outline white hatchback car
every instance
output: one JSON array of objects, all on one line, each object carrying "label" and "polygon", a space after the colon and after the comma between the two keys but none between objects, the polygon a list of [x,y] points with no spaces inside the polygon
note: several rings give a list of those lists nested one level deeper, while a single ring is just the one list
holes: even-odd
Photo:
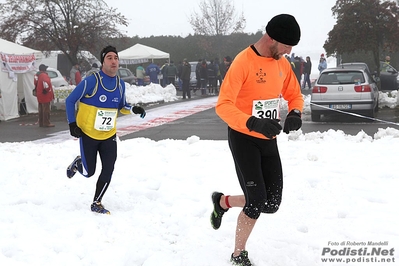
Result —
[{"label": "white hatchback car", "polygon": [[320,75],[315,84],[312,90],[310,106],[311,108],[311,121],[320,121],[321,115],[336,113],[336,110],[352,113],[361,113],[373,118],[378,110],[378,99],[379,95],[377,85],[371,75],[367,70],[348,66],[341,67],[325,69]]},{"label": "white hatchback car", "polygon": [[58,70],[54,68],[48,67],[46,71],[51,80],[52,85],[56,88],[59,87],[67,86],[69,85],[68,83],[62,75],[59,70]]}]

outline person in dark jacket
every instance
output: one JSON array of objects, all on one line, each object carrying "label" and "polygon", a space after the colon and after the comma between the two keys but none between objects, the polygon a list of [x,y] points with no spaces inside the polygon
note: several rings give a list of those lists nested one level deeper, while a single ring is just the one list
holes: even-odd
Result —
[{"label": "person in dark jacket", "polygon": [[228,70],[229,69],[232,62],[232,60],[230,56],[226,56],[224,59],[225,71],[224,69],[223,78],[223,80]]},{"label": "person in dark jacket", "polygon": [[184,64],[180,61],[177,66],[177,81],[178,85],[177,88],[178,90],[182,90],[182,80],[181,76],[183,65]]},{"label": "person in dark jacket", "polygon": [[216,86],[215,93],[217,94],[219,93],[218,84],[219,82],[219,87],[221,86],[222,82],[222,78],[220,66],[218,57],[217,59],[216,57],[214,63],[216,75],[216,80],[215,84]]},{"label": "person in dark jacket", "polygon": [[299,57],[297,55],[292,62],[294,65],[293,70],[297,79],[299,84],[301,84],[301,62]]},{"label": "person in dark jacket", "polygon": [[168,79],[167,78],[167,69],[169,64],[170,63],[166,60],[164,64],[161,66],[160,70],[162,74],[162,79],[161,83],[164,88],[168,83],[167,82]]},{"label": "person in dark jacket", "polygon": [[208,92],[210,95],[214,95],[214,91],[216,88],[216,84],[215,86],[216,80],[216,75],[214,62],[212,59],[207,67],[208,69],[208,83],[209,87],[208,88]]},{"label": "person in dark jacket", "polygon": [[182,87],[183,95],[183,99],[187,99],[186,98],[187,95],[188,99],[191,99],[190,86],[189,88],[191,71],[191,66],[187,60],[188,59],[184,59],[182,66],[181,74],[180,77],[182,81]]},{"label": "person in dark jacket", "polygon": [[194,90],[194,95],[197,89],[198,91],[201,87],[201,83],[200,72],[201,67],[202,59],[199,59],[197,64],[196,65],[196,69],[195,74],[196,72],[196,78],[197,82],[196,87]]},{"label": "person in dark jacket", "polygon": [[304,78],[303,89],[307,88],[306,87],[306,84],[308,84],[308,88],[311,89],[311,84],[310,77],[312,66],[312,64],[309,56],[307,56],[304,65]]},{"label": "person in dark jacket", "polygon": [[206,59],[201,62],[199,73],[200,72],[201,91],[201,93],[202,96],[208,95],[206,93],[206,91],[208,80],[208,72]]},{"label": "person in dark jacket", "polygon": [[172,60],[168,66],[167,65],[166,72],[167,80],[167,84],[173,84],[174,87],[175,85],[176,76],[178,75],[178,70],[176,66],[175,66],[173,61]]}]

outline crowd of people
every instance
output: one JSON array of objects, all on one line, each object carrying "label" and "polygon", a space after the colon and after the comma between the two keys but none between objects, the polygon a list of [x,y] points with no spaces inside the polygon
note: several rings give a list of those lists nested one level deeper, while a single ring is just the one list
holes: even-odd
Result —
[{"label": "crowd of people", "polygon": [[[312,87],[312,83],[310,79],[310,77],[312,69],[312,64],[310,56],[306,56],[305,60],[302,56],[296,56],[295,53],[292,53],[291,56],[287,55],[285,56],[288,61],[290,62],[293,72],[294,72],[298,82],[303,90],[311,89]],[[322,53],[320,57],[320,58],[318,66],[319,73],[320,73],[325,69],[327,68],[327,62],[324,53]]]},{"label": "crowd of people", "polygon": [[[201,95],[217,95],[218,93],[224,77],[232,62],[232,58],[230,56],[226,56],[223,61],[223,65],[220,64],[218,58],[208,61],[205,59],[199,59],[195,66],[195,84],[192,80],[191,73],[192,68],[190,62],[186,59],[176,65],[173,61],[166,60],[162,65],[151,62],[145,69],[142,64],[139,64],[136,69],[137,86],[143,86],[148,84],[149,83],[159,84],[164,87],[172,83],[179,91],[180,89],[183,93],[183,99],[191,99],[191,92],[201,91]],[[86,73],[96,72],[100,69],[93,64],[93,69]],[[148,83],[144,81],[148,78]]]},{"label": "crowd of people", "polygon": [[224,66],[221,66],[218,58],[209,61],[209,62],[205,59],[199,59],[196,65],[195,71],[196,81],[195,87],[193,88],[194,92],[200,90],[202,95],[216,95],[219,93],[219,89],[225,76],[229,66],[232,61],[230,56],[226,56],[224,59]]}]

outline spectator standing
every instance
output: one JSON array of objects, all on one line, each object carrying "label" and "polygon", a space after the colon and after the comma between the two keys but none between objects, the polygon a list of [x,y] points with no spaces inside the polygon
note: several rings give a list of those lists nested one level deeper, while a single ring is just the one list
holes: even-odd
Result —
[{"label": "spectator standing", "polygon": [[214,61],[212,60],[211,60],[207,67],[208,71],[208,83],[209,87],[208,88],[208,92],[210,95],[214,95],[214,90],[216,86],[215,87],[216,77]]},{"label": "spectator standing", "polygon": [[161,69],[162,79],[162,83],[161,83],[164,88],[167,84],[167,79],[168,81],[167,74],[167,68],[169,64],[170,63],[166,60],[164,64],[161,66],[160,71]]},{"label": "spectator standing", "polygon": [[297,130],[302,126],[301,113],[304,102],[300,87],[288,61],[281,57],[285,54],[290,53],[292,49],[300,40],[300,28],[295,18],[287,13],[273,17],[266,26],[266,33],[255,43],[238,54],[227,73],[222,84],[215,112],[228,124],[228,143],[233,157],[238,179],[244,195],[231,196],[218,192],[212,193],[213,211],[210,218],[213,229],[218,229],[221,224],[223,215],[229,208],[236,207],[243,208],[238,217],[235,236],[235,247],[230,259],[233,265],[251,265],[246,248],[247,241],[261,213],[275,213],[279,208],[282,199],[283,179],[282,167],[276,139],[282,128],[280,124],[279,108],[280,96],[287,100],[289,112],[285,120],[283,132],[288,133],[292,130]]},{"label": "spectator standing", "polygon": [[304,73],[304,65],[305,61],[302,56],[299,57],[300,63],[300,74],[301,72],[300,80],[300,84],[303,84],[301,83],[302,81],[302,77]]},{"label": "spectator standing", "polygon": [[146,74],[150,77],[150,82],[156,84],[158,84],[159,83],[158,76],[160,72],[160,67],[152,62],[151,64],[147,66],[146,70]]},{"label": "spectator standing", "polygon": [[292,62],[293,66],[293,70],[297,79],[299,86],[301,83],[301,74],[302,76],[301,69],[301,62],[299,57],[297,56],[295,57],[294,58]]},{"label": "spectator standing", "polygon": [[36,95],[38,103],[39,127],[54,127],[54,124],[50,123],[50,119],[51,103],[54,99],[54,93],[52,85],[51,80],[46,71],[48,67],[42,63],[39,67],[39,71],[34,77],[34,85],[36,89]]},{"label": "spectator standing", "polygon": [[70,84],[75,86],[80,83],[82,79],[81,76],[80,70],[79,68],[79,64],[76,62],[74,62],[72,67],[70,71]]},{"label": "spectator standing", "polygon": [[182,81],[181,76],[183,65],[182,61],[181,63],[180,61],[177,66],[177,78],[178,86],[178,90],[182,90]]},{"label": "spectator standing", "polygon": [[217,58],[215,58],[214,65],[215,65],[216,77],[216,94],[220,93],[219,92],[218,86],[220,87],[222,83],[221,68],[220,70],[219,59]]},{"label": "spectator standing", "polygon": [[146,73],[145,70],[141,64],[136,68],[136,72],[137,84],[139,86],[144,86],[144,78]]},{"label": "spectator standing", "polygon": [[311,84],[310,77],[312,66],[311,60],[309,56],[307,56],[304,65],[304,80],[303,87],[301,88],[305,89],[307,84],[308,84],[308,88],[311,89]]},{"label": "spectator standing", "polygon": [[99,70],[97,63],[93,63],[92,66],[92,68],[86,73],[86,77],[98,72]]},{"label": "spectator standing", "polygon": [[295,60],[295,53],[292,53],[290,59],[291,62],[294,62]]},{"label": "spectator standing", "polygon": [[172,84],[174,87],[175,85],[176,76],[178,75],[178,71],[176,66],[175,66],[173,61],[171,61],[169,65],[168,65],[166,69],[166,73],[167,79],[168,79],[167,84]]},{"label": "spectator standing", "polygon": [[383,64],[382,65],[381,67],[380,65],[381,72],[387,72],[390,67],[390,56],[387,55],[385,58],[385,60]]},{"label": "spectator standing", "polygon": [[388,54],[385,58],[385,63],[389,64],[390,66],[390,57]]},{"label": "spectator standing", "polygon": [[226,56],[224,59],[224,61],[225,69],[223,79],[224,79],[226,74],[230,67],[231,66],[232,60],[230,56]]},{"label": "spectator standing", "polygon": [[197,64],[196,65],[196,71],[195,69],[197,83],[196,84],[196,88],[194,89],[194,93],[201,88],[201,79],[200,74],[202,59],[199,59]]},{"label": "spectator standing", "polygon": [[187,95],[188,99],[191,99],[190,86],[189,88],[190,82],[191,70],[191,66],[187,60],[188,59],[184,59],[183,61],[181,73],[180,78],[181,76],[182,82],[183,99],[187,99],[186,98]]},{"label": "spectator standing", "polygon": [[206,90],[208,82],[208,72],[206,59],[201,62],[200,70],[200,74],[201,88],[201,95],[203,96],[207,95]]},{"label": "spectator standing", "polygon": [[322,53],[319,61],[318,68],[320,74],[323,70],[327,68],[327,65],[326,58],[325,58],[323,53]]},{"label": "spectator standing", "polygon": [[[66,112],[71,135],[79,139],[80,153],[67,168],[66,174],[68,178],[72,178],[77,171],[86,177],[92,177],[95,173],[98,153],[102,164],[102,169],[97,181],[91,211],[103,214],[111,214],[102,204],[102,199],[109,186],[117,157],[117,147],[116,126],[118,111],[124,114],[140,114],[141,119],[145,117],[146,113],[142,107],[136,106],[131,106],[126,102],[125,83],[117,74],[119,66],[119,58],[116,48],[112,46],[107,46],[102,50],[100,55],[102,67],[101,71],[86,78],[83,82],[79,83],[76,87],[66,99]],[[75,117],[75,104],[79,101],[79,108]]]}]

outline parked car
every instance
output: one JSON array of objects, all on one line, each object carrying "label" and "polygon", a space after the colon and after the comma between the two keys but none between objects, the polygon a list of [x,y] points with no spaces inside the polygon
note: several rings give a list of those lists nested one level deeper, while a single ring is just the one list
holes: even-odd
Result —
[{"label": "parked car", "polygon": [[129,69],[125,68],[119,68],[118,71],[117,75],[123,80],[127,83],[132,85],[136,84],[137,79],[136,77]]},{"label": "parked car", "polygon": [[370,117],[374,117],[377,110],[378,112],[378,97],[379,97],[377,84],[367,69],[356,67],[342,67],[330,68],[324,70],[316,81],[311,93],[311,99],[310,104],[312,121],[321,121],[321,115],[336,113],[335,110],[339,110],[353,113],[364,114]]},{"label": "parked car", "polygon": [[[380,90],[383,91],[398,90],[399,88],[399,78],[398,71],[390,65],[388,63],[380,61],[380,76],[377,76],[377,72],[375,70],[372,74],[373,79],[377,82],[380,81]],[[338,67],[345,68],[349,67],[350,68],[354,67],[367,70],[370,74],[371,73],[367,64],[362,62],[354,62],[352,63],[344,63],[339,65]]]},{"label": "parked car", "polygon": [[54,68],[48,67],[46,71],[47,72],[49,77],[50,77],[51,81],[53,87],[59,87],[68,86],[68,83],[64,77],[60,72],[60,71]]}]

